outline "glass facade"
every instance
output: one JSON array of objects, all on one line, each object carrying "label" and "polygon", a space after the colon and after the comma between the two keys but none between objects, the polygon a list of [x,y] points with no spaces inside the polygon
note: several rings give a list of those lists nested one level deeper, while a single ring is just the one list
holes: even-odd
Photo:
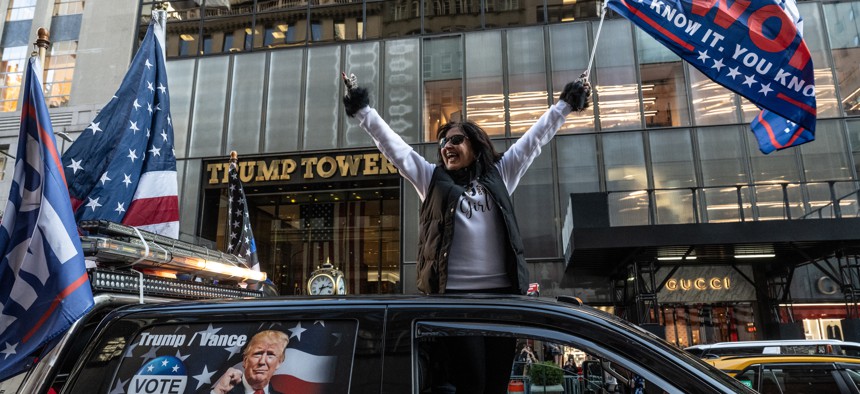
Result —
[{"label": "glass facade", "polygon": [[[170,2],[168,26],[168,52],[178,157],[187,162],[186,175],[202,162],[238,150],[241,156],[374,149],[373,143],[342,110],[340,72],[355,73],[371,93],[371,103],[398,133],[432,161],[436,161],[436,128],[451,119],[470,118],[483,126],[502,150],[526,130],[558,96],[564,85],[584,72],[596,38],[600,2],[596,1],[280,1],[247,0],[220,7],[221,2]],[[513,196],[529,260],[563,265],[562,228],[571,193],[606,192],[611,226],[710,223],[795,219],[814,211],[821,217],[836,216],[832,202],[836,199],[842,215],[857,212],[856,192],[860,152],[860,76],[855,65],[860,64],[860,1],[827,2],[803,1],[798,5],[804,18],[804,35],[815,65],[819,119],[816,141],[797,148],[762,155],[748,125],[757,110],[747,101],[710,80],[625,20],[608,14],[597,45],[591,81],[595,89],[591,108],[571,116],[532,166]],[[406,262],[398,271],[411,278],[419,202],[409,183],[402,183],[394,201],[382,204],[385,217],[394,203],[400,234],[398,260]],[[534,281],[556,281],[554,269],[532,271]],[[183,231],[198,233],[210,212],[200,208],[200,220]],[[152,4],[141,3],[142,27]],[[409,292],[411,282],[393,287]]]}]

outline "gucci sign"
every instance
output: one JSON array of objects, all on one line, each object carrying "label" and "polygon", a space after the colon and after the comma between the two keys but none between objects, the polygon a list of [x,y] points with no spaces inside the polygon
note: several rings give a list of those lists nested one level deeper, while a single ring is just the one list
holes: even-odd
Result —
[{"label": "gucci sign", "polygon": [[711,290],[728,290],[731,286],[731,279],[726,275],[725,277],[715,277],[707,278],[701,277],[693,279],[680,279],[672,278],[668,280],[665,285],[665,288],[670,291],[687,291],[696,290],[700,291]]}]

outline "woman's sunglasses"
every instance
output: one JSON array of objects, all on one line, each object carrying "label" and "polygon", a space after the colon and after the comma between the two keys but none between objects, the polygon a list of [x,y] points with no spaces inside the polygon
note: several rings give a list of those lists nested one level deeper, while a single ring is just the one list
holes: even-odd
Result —
[{"label": "woman's sunglasses", "polygon": [[449,142],[453,145],[458,145],[462,143],[467,138],[466,136],[461,134],[457,134],[449,138],[447,137],[442,137],[439,141],[439,148],[442,149]]}]

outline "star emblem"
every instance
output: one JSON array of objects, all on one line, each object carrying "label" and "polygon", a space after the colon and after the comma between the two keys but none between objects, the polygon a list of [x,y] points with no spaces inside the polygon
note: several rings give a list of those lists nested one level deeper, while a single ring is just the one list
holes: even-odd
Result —
[{"label": "star emblem", "polygon": [[755,76],[745,76],[745,80],[743,83],[743,84],[749,86],[751,89],[756,82],[757,82],[754,77]]},{"label": "star emblem", "polygon": [[137,133],[135,132],[140,130],[137,125],[136,122],[130,120],[130,125],[129,129],[133,131],[133,134],[135,134]]},{"label": "star emblem", "polygon": [[134,109],[137,110],[142,106],[139,104],[137,99],[136,98],[133,104]]},{"label": "star emblem", "polygon": [[707,50],[703,51],[698,51],[699,55],[697,60],[701,60],[704,64],[705,61],[711,57],[707,54]]},{"label": "star emblem", "polygon": [[738,70],[738,67],[734,67],[729,69],[729,73],[726,75],[734,80],[736,76],[741,75]]},{"label": "star emblem", "polygon": [[168,141],[168,137],[166,131],[164,130],[163,129],[161,135],[163,139],[164,142]]},{"label": "star emblem", "polygon": [[199,375],[193,375],[192,378],[198,380],[198,383],[195,389],[196,390],[205,385],[210,385],[212,376],[216,371],[209,372],[207,367],[205,364],[203,370]]},{"label": "star emblem", "polygon": [[118,206],[114,211],[121,213],[125,212],[124,205],[124,203],[118,202]]},{"label": "star emblem", "polygon": [[85,129],[89,129],[93,131],[91,132],[94,134],[99,131],[101,131],[103,130],[99,128],[100,122],[96,123],[95,122],[91,122],[91,125]]},{"label": "star emblem", "polygon": [[292,333],[290,336],[291,339],[295,337],[300,341],[301,339],[301,335],[304,331],[308,330],[301,327],[301,322],[299,322],[295,327],[288,330]]},{"label": "star emblem", "polygon": [[154,92],[155,89],[154,88],[153,84],[149,81],[147,81],[147,89],[153,92]]},{"label": "star emblem", "polygon": [[134,160],[138,158],[136,155],[136,150],[133,150],[129,149],[129,154],[127,157],[131,159],[131,160],[133,164]]},{"label": "star emblem", "polygon": [[132,182],[129,174],[124,174],[124,180],[121,182],[124,183],[127,188]]},{"label": "star emblem", "polygon": [[160,148],[156,148],[154,145],[149,151],[153,156],[160,156]]},{"label": "star emblem", "polygon": [[153,66],[150,62],[149,59],[146,59],[145,62],[145,67],[146,65],[147,69],[151,69],[152,65]]},{"label": "star emblem", "polygon": [[82,160],[77,160],[71,159],[71,164],[67,166],[67,168],[71,168],[73,170],[73,174],[76,174],[77,170],[83,170],[83,167],[79,164],[81,164]]},{"label": "star emblem", "polygon": [[100,182],[101,182],[103,186],[106,182],[111,180],[112,179],[108,177],[108,173],[106,172],[104,172],[100,178]]},{"label": "star emblem", "polygon": [[17,354],[16,348],[17,348],[18,343],[11,345],[7,342],[6,343],[6,348],[2,351],[0,351],[0,353],[4,354],[4,360],[8,358],[11,355]]},{"label": "star emblem", "polygon": [[768,93],[773,91],[774,90],[770,88],[770,83],[766,84],[762,84],[759,93],[763,93],[766,97]]},{"label": "star emblem", "polygon": [[163,95],[165,93],[167,88],[160,83],[159,84],[158,88]]},{"label": "star emblem", "polygon": [[721,68],[725,67],[724,66],[722,59],[716,59],[714,62],[714,63],[711,68],[715,68],[718,70],[716,71],[721,71]]},{"label": "star emblem", "polygon": [[86,206],[91,208],[94,212],[96,208],[102,206],[102,204],[99,204],[98,201],[101,198],[99,197],[95,198],[97,199],[93,199],[89,197],[86,197],[90,200],[89,201],[86,205]]}]

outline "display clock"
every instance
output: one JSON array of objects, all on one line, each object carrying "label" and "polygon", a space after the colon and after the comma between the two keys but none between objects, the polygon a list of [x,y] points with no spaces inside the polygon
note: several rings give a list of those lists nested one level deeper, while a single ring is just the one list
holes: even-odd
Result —
[{"label": "display clock", "polygon": [[347,290],[343,272],[333,266],[328,259],[323,265],[317,267],[311,274],[307,282],[307,293],[313,295],[343,295],[347,294]]}]

